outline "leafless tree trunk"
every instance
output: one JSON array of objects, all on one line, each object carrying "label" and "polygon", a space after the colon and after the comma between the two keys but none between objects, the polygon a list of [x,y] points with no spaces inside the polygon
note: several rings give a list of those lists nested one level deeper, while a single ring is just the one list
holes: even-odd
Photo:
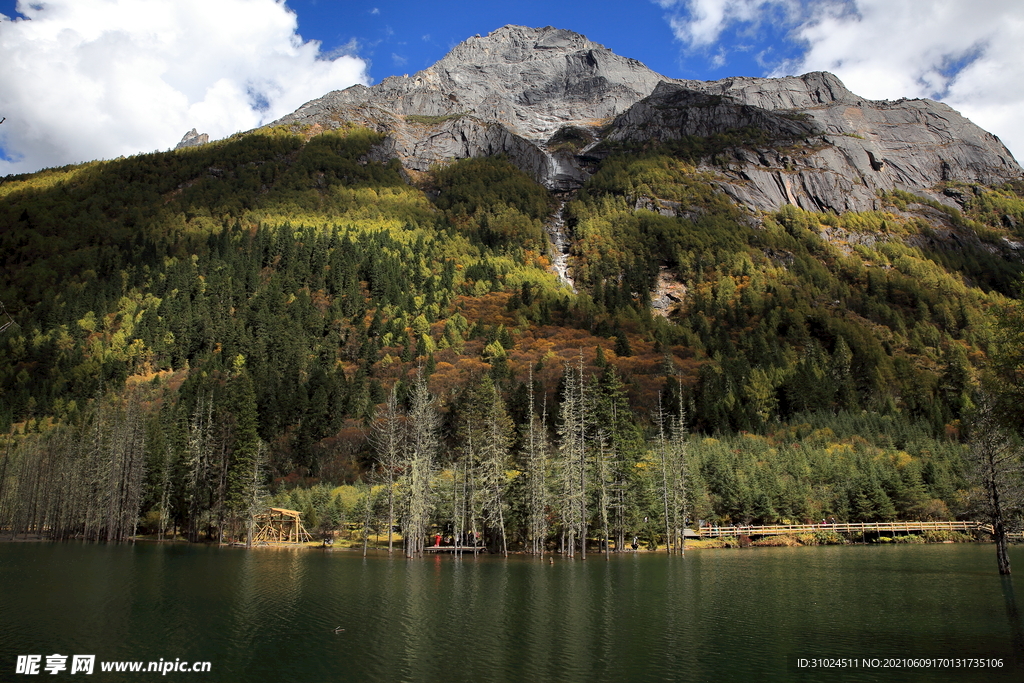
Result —
[{"label": "leafless tree trunk", "polygon": [[529,381],[529,416],[526,439],[527,472],[529,479],[529,531],[532,553],[543,556],[548,527],[546,511],[548,503],[547,486],[547,451],[546,420],[546,399],[544,405],[542,417],[538,424],[535,414],[532,368],[531,366]]},{"label": "leafless tree trunk", "polygon": [[588,398],[586,390],[586,382],[584,378],[584,361],[582,348],[580,348],[578,362],[579,418],[577,427],[578,431],[577,435],[579,464],[579,503],[580,507],[579,518],[581,559],[586,559],[586,547],[588,527],[587,494],[587,454]]},{"label": "leafless tree trunk", "polygon": [[262,503],[267,494],[263,485],[267,456],[267,445],[260,439],[256,452],[256,456],[253,461],[249,490],[250,497],[246,512],[246,547],[251,549],[254,532],[255,516],[267,506]]},{"label": "leafless tree trunk", "polygon": [[970,444],[969,457],[975,479],[984,494],[979,507],[992,526],[997,555],[997,564],[1000,575],[1010,575],[1011,569],[1007,549],[1007,535],[1010,520],[1020,513],[1024,500],[1022,481],[1024,470],[1021,447],[999,422],[995,413],[992,400],[986,395],[981,395],[976,403],[976,413],[970,425]]},{"label": "leafless tree trunk", "polygon": [[585,559],[586,533],[586,488],[587,424],[586,389],[583,377],[583,360],[581,352],[577,369],[565,364],[565,390],[560,408],[559,443],[559,469],[562,497],[560,509],[560,520],[566,537],[564,547],[570,557],[574,556],[576,537],[580,539],[581,554]]},{"label": "leafless tree trunk", "polygon": [[409,412],[406,457],[407,498],[405,531],[406,535],[406,554],[410,557],[422,554],[431,511],[431,486],[435,460],[439,447],[439,433],[440,421],[434,401],[429,392],[426,378],[420,370],[413,391],[412,404]]},{"label": "leafless tree trunk", "polygon": [[673,551],[671,528],[671,518],[669,510],[669,466],[668,462],[669,456],[665,433],[665,416],[662,404],[662,396],[659,391],[657,411],[655,415],[655,422],[658,428],[658,448],[662,473],[662,492],[664,516],[666,549],[670,555]]},{"label": "leafless tree trunk", "polygon": [[672,423],[672,447],[674,484],[673,489],[673,512],[675,519],[676,538],[678,551],[681,555],[685,553],[685,533],[687,513],[686,487],[687,445],[686,441],[688,433],[685,408],[683,402],[680,377],[678,396],[679,403],[678,412]]},{"label": "leafless tree trunk", "polygon": [[505,522],[505,510],[507,503],[505,490],[507,485],[506,468],[509,451],[511,424],[500,396],[493,387],[487,416],[486,431],[487,438],[481,449],[483,480],[486,493],[485,515],[490,524],[496,524],[501,535],[503,555],[508,556]]},{"label": "leafless tree trunk", "polygon": [[188,534],[189,540],[194,542],[198,540],[200,525],[200,518],[205,508],[204,499],[208,497],[208,475],[212,444],[211,434],[213,402],[212,397],[200,398],[188,426],[186,445],[186,460],[187,474],[186,485],[189,509],[189,523]]},{"label": "leafless tree trunk", "polygon": [[366,557],[368,548],[368,538],[372,525],[372,519],[376,501],[372,484],[366,484],[363,499],[362,551],[363,557]]},{"label": "leafless tree trunk", "polygon": [[20,532],[44,535],[52,539],[63,539],[79,534],[86,538],[122,541],[134,537],[142,494],[145,440],[140,399],[136,392],[130,391],[122,395],[94,400],[81,427],[59,423],[44,434],[26,434],[12,452],[13,438],[9,436],[0,479],[0,526],[9,527],[14,535]]},{"label": "leafless tree trunk", "polygon": [[160,481],[160,515],[158,539],[162,541],[165,538],[170,506],[173,490],[173,481],[172,477],[173,471],[174,453],[171,444],[164,440],[161,464]]},{"label": "leafless tree trunk", "polygon": [[598,451],[596,460],[597,470],[596,477],[600,487],[599,495],[600,499],[600,512],[602,524],[604,552],[607,560],[610,556],[610,538],[608,512],[610,504],[610,483],[609,479],[612,475],[612,464],[614,460],[614,451],[606,447],[606,439],[603,429],[599,427],[596,437]]},{"label": "leafless tree trunk", "polygon": [[9,524],[8,517],[10,498],[8,491],[8,470],[12,455],[11,450],[13,442],[13,427],[11,432],[7,435],[4,458],[2,465],[0,465],[0,529],[6,528]]},{"label": "leafless tree trunk", "polygon": [[576,455],[576,436],[578,432],[576,424],[580,418],[577,393],[577,379],[574,369],[566,363],[564,378],[564,393],[559,408],[560,414],[558,459],[557,463],[561,495],[558,508],[561,531],[561,550],[570,557],[574,556],[575,542],[575,518],[578,475],[577,468],[579,461]]},{"label": "leafless tree trunk", "polygon": [[402,471],[402,456],[404,445],[404,435],[401,411],[398,404],[397,386],[393,386],[387,401],[384,413],[375,420],[371,434],[371,440],[378,456],[378,466],[382,471],[382,480],[387,488],[388,502],[388,551],[390,555],[393,551],[393,527],[395,519],[395,488],[396,478]]}]

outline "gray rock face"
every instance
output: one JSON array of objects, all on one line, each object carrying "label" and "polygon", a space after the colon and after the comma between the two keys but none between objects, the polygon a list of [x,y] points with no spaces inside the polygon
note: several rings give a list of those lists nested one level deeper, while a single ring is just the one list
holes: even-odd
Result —
[{"label": "gray rock face", "polygon": [[614,121],[611,132],[605,138],[614,141],[632,141],[653,139],[677,140],[686,136],[706,137],[744,128],[757,129],[773,140],[789,140],[821,135],[823,128],[812,120],[791,110],[773,111],[738,101],[719,94],[708,94],[696,89],[704,84],[685,84],[661,82],[651,95],[632,107]]},{"label": "gray rock face", "polygon": [[377,104],[404,115],[444,116],[471,113],[481,119],[503,125],[513,133],[536,142],[542,142],[568,123],[587,124],[616,115],[650,93],[662,78],[637,61],[623,58],[575,33],[553,28],[533,29],[507,25],[484,38],[474,37],[457,46],[437,64],[410,77],[391,77],[373,88],[350,89],[339,94],[339,100],[359,101],[371,98]]},{"label": "gray rock face", "polygon": [[778,79],[738,78],[714,82],[663,83],[647,98],[616,119],[609,140],[677,139],[688,134],[705,137],[748,127],[762,132],[772,144],[731,149],[717,165],[702,168],[717,175],[719,186],[738,202],[755,209],[777,209],[788,202],[816,212],[877,209],[877,191],[902,189],[951,203],[951,196],[935,189],[943,181],[999,183],[1022,177],[1021,168],[997,138],[979,128],[946,105],[931,100],[869,101],[852,94],[833,74],[818,72]]},{"label": "gray rock face", "polygon": [[1021,177],[1021,169],[998,139],[974,125],[947,106],[930,100],[869,101],[850,93],[834,75],[821,72],[777,79],[736,78],[713,82],[673,80],[658,75],[639,62],[619,56],[578,34],[561,29],[506,26],[487,35],[466,40],[433,66],[411,76],[391,77],[372,87],[358,86],[330,93],[272,124],[315,125],[330,129],[351,121],[387,135],[372,157],[383,160],[397,156],[405,167],[421,171],[453,159],[501,153],[551,190],[575,189],[586,179],[585,158],[602,155],[600,141],[637,142],[711,136],[741,129],[758,130],[757,143],[728,149],[703,167],[730,196],[753,209],[776,209],[789,202],[811,210],[863,210],[875,207],[878,190],[904,189],[951,202],[955,200],[934,190],[943,181],[997,183]]},{"label": "gray rock face", "polygon": [[178,149],[197,146],[209,143],[209,135],[205,133],[199,135],[194,127],[187,133],[183,137],[180,142],[176,145],[175,149]]},{"label": "gray rock face", "polygon": [[411,76],[391,77],[372,87],[354,86],[308,103],[274,124],[319,124],[326,127],[338,126],[338,119],[356,122],[389,134],[388,151],[410,168],[423,171],[432,164],[473,155],[504,153],[521,168],[554,190],[578,186],[585,176],[571,154],[547,149],[547,141],[565,126],[596,129],[651,93],[663,78],[635,60],[623,58],[573,32],[548,27],[537,29],[506,25],[485,37],[473,37],[457,46],[438,63]]}]

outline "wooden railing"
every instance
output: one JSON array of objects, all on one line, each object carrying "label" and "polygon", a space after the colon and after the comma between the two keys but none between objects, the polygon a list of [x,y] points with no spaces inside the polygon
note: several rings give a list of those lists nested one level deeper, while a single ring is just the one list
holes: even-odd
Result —
[{"label": "wooden railing", "polygon": [[902,532],[907,533],[945,530],[949,531],[972,532],[980,530],[991,534],[992,526],[974,521],[895,521],[893,522],[861,523],[838,523],[783,525],[757,525],[703,526],[696,533],[698,537],[707,538],[744,535],[751,536],[784,535],[829,531],[843,534],[873,532]]}]

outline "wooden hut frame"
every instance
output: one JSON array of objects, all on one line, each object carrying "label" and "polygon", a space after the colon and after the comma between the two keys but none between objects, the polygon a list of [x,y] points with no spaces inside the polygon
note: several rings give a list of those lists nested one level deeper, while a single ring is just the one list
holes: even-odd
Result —
[{"label": "wooden hut frame", "polygon": [[256,515],[254,520],[256,528],[256,532],[253,540],[253,544],[266,543],[302,543],[312,541],[312,537],[306,530],[301,521],[301,512],[280,508],[271,508],[268,512]]}]

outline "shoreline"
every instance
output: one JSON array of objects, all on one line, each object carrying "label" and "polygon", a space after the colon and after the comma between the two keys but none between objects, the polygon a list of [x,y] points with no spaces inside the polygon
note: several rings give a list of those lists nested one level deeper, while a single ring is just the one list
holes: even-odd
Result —
[{"label": "shoreline", "polygon": [[[959,533],[953,538],[927,538],[923,535],[879,536],[869,540],[862,539],[854,540],[838,534],[828,534],[826,538],[811,534],[766,536],[756,540],[745,537],[725,537],[702,539],[688,539],[683,551],[723,550],[774,547],[807,547],[861,545],[903,545],[990,544],[994,542],[990,537],[974,538]],[[298,549],[321,550],[327,552],[358,552],[362,550],[362,543],[341,544],[325,547],[319,542],[291,544],[263,544],[250,546],[249,550],[266,549]],[[143,537],[136,537],[123,543],[132,544],[170,544],[200,547],[245,548],[244,544],[222,543],[207,541],[191,543],[183,539],[159,539]],[[85,542],[103,544],[108,542],[78,538],[52,539],[38,534],[16,535],[2,534],[0,538],[0,543],[42,543]],[[612,551],[613,555],[640,554],[667,554],[666,546],[660,544],[656,549],[646,548]],[[493,555],[483,549],[474,554],[472,549],[466,549],[463,555]],[[588,549],[588,556],[598,557],[604,554],[600,549]],[[556,552],[545,552],[543,558],[568,557]],[[367,550],[376,552],[387,551],[387,547],[369,546]],[[509,555],[526,556],[531,554],[523,551],[509,551]],[[1024,544],[1024,539],[1009,539],[1009,544],[1016,545]],[[395,555],[401,555],[405,552],[399,547],[395,549]]]}]

